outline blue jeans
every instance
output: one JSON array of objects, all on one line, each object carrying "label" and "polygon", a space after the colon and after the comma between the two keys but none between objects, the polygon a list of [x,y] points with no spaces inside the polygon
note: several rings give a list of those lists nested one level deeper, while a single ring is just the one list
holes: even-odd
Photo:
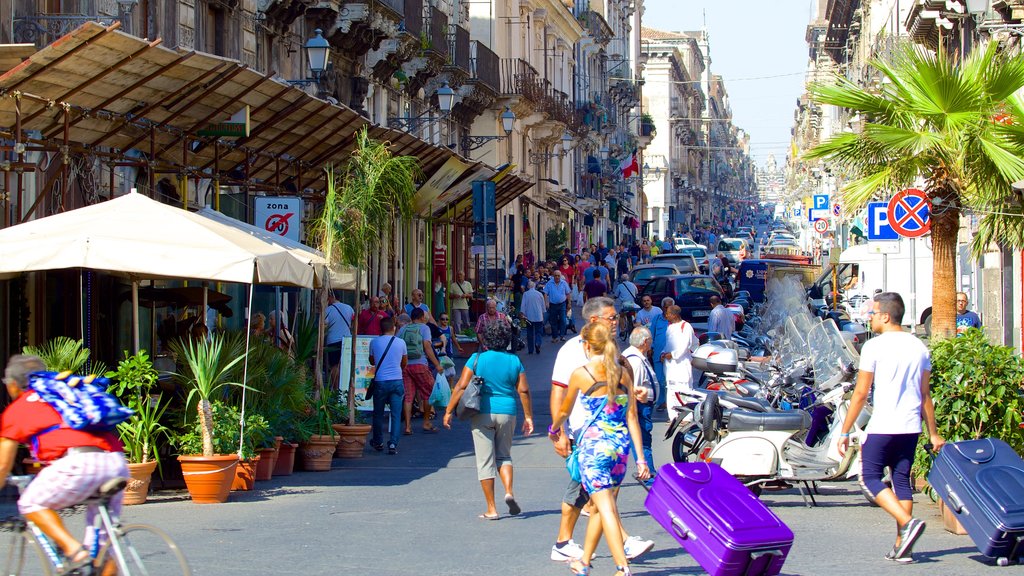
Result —
[{"label": "blue jeans", "polygon": [[667,401],[667,382],[665,378],[664,364],[660,361],[653,361],[652,365],[659,383],[659,388],[657,392],[657,406],[665,406]]},{"label": "blue jeans", "polygon": [[654,401],[646,403],[637,403],[637,413],[641,436],[642,441],[643,455],[653,476],[655,473],[655,467],[652,452],[652,441],[653,419]]},{"label": "blue jeans", "polygon": [[551,326],[551,333],[552,339],[565,337],[566,328],[566,318],[565,314],[566,306],[566,302],[550,304],[548,310],[549,321]]},{"label": "blue jeans", "polygon": [[544,330],[543,329],[544,324],[543,321],[534,322],[530,321],[527,327],[527,341],[528,353],[533,353],[535,349],[539,352],[542,343]]},{"label": "blue jeans", "polygon": [[383,444],[385,425],[385,418],[384,409],[386,405],[390,408],[390,443],[397,446],[401,432],[401,420],[404,392],[404,383],[402,379],[381,381],[377,382],[373,397],[373,417],[372,424],[371,445],[379,445]]}]

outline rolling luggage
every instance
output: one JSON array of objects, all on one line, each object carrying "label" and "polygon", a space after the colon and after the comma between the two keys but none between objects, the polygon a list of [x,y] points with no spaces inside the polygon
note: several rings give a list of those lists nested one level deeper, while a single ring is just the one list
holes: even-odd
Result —
[{"label": "rolling luggage", "polygon": [[946,444],[936,455],[927,480],[965,529],[983,555],[996,558],[999,565],[1006,565],[1024,553],[1024,460],[1006,443],[997,439],[986,438]]},{"label": "rolling luggage", "polygon": [[747,488],[717,464],[697,462],[668,464],[662,467],[646,499],[645,506],[651,514],[693,557],[712,576],[770,576],[779,574],[794,540],[793,532]]}]

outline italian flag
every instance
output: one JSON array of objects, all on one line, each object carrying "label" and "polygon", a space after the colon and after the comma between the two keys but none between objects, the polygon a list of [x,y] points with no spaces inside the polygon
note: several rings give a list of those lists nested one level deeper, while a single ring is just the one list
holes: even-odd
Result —
[{"label": "italian flag", "polygon": [[635,150],[620,162],[620,168],[622,172],[622,177],[626,178],[639,173],[639,165],[636,150]]}]

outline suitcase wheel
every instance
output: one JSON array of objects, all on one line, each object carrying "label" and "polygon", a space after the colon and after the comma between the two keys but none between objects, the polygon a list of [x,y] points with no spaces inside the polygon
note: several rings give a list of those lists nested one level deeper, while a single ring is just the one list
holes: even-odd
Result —
[{"label": "suitcase wheel", "polygon": [[1001,557],[996,560],[996,564],[1001,567],[1005,567],[1009,565],[1009,559],[1005,557]]}]

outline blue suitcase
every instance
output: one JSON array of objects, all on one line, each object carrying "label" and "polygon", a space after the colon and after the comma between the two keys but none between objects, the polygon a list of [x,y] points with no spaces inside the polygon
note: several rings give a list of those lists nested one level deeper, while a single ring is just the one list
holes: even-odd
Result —
[{"label": "blue suitcase", "polygon": [[998,565],[1005,565],[1017,559],[1024,550],[1024,460],[1007,444],[1001,440],[986,438],[946,444],[936,455],[927,480],[963,526],[982,554],[997,559]]}]

